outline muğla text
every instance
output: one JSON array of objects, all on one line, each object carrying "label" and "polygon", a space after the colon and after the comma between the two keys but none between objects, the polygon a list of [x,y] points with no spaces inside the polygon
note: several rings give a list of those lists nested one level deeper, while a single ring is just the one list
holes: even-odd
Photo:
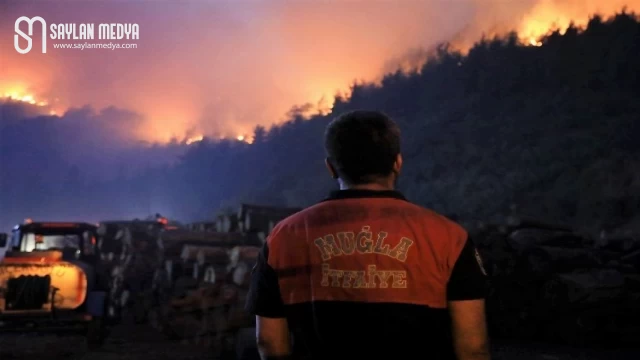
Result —
[{"label": "mu\u011fla text", "polygon": [[408,252],[414,241],[403,236],[393,247],[387,241],[388,233],[383,231],[378,232],[375,241],[369,226],[364,226],[357,235],[353,232],[339,232],[335,234],[328,234],[316,239],[314,243],[319,250],[323,261],[321,286],[326,287],[355,288],[365,289],[378,288],[406,288],[406,271],[396,270],[380,270],[373,264],[367,266],[367,270],[354,270],[334,269],[326,262],[337,256],[343,256],[369,254],[377,254],[390,257],[404,263],[408,257]]}]

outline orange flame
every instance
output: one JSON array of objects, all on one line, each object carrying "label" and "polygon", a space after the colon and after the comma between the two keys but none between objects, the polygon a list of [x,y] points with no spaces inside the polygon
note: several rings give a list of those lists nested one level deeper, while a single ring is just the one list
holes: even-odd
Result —
[{"label": "orange flame", "polygon": [[[4,94],[3,99],[11,101],[20,102],[36,106],[44,109],[49,107],[49,101],[45,99],[36,99],[36,96],[31,93],[26,92],[18,89],[13,88],[11,89],[7,89],[3,91],[0,91],[0,94]],[[57,115],[56,111],[50,108],[49,115]]]},{"label": "orange flame", "polygon": [[203,135],[199,135],[187,139],[185,142],[188,145],[190,145],[194,143],[202,141],[204,138],[204,136]]}]

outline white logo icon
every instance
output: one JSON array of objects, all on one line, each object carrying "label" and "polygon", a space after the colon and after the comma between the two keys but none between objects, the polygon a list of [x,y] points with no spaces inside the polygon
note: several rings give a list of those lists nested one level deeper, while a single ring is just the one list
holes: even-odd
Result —
[{"label": "white logo icon", "polygon": [[[14,35],[14,46],[16,50],[21,54],[25,54],[29,52],[32,48],[32,44],[33,26],[36,21],[40,22],[42,29],[42,53],[46,53],[46,23],[44,19],[39,16],[31,18],[25,17],[27,16],[22,16],[16,20],[15,25],[15,29],[16,35]],[[19,47],[19,39],[18,35],[27,40],[28,46],[24,49]],[[20,30],[20,25],[23,21],[28,23],[28,35]]]}]

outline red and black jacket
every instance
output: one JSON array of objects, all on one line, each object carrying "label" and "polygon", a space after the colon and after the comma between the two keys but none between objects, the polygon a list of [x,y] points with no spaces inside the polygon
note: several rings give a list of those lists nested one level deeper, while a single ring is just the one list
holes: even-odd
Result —
[{"label": "red and black jacket", "polygon": [[342,190],[332,193],[331,197],[280,222],[269,236],[252,274],[252,282],[246,310],[261,317],[287,318],[292,333],[295,357],[316,359],[365,358],[410,359],[414,358],[443,359],[453,358],[447,305],[448,301],[482,299],[486,292],[486,278],[479,255],[462,227],[437,213],[410,203],[397,191]]}]

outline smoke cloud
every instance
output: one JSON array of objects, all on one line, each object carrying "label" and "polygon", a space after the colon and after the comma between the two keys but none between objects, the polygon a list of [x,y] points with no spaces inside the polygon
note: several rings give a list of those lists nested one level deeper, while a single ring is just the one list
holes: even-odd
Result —
[{"label": "smoke cloud", "polygon": [[[550,0],[530,0],[511,2],[488,0],[426,1],[355,1],[345,0],[288,2],[274,0],[233,2],[211,1],[148,2],[144,1],[93,2],[85,1],[6,1],[0,13],[0,33],[10,35],[0,37],[0,46],[4,64],[0,69],[0,92],[16,89],[56,104],[59,112],[70,106],[80,107],[89,104],[99,108],[113,105],[140,113],[142,118],[131,131],[141,140],[167,142],[173,137],[183,138],[199,134],[234,137],[250,133],[255,125],[280,122],[292,105],[311,103],[314,109],[330,106],[336,91],[346,91],[354,80],[373,80],[400,66],[415,66],[422,62],[428,50],[442,42],[451,41],[464,49],[482,36],[517,29],[535,37],[541,34],[554,24],[565,26],[573,19],[583,23],[593,12],[612,13],[626,5],[630,10],[638,9],[640,1]],[[14,51],[12,34],[15,19],[22,15],[44,17],[48,23],[138,23],[140,27],[139,49],[125,50],[68,50],[50,49],[47,54],[32,53],[21,55]]]},{"label": "smoke cloud", "polygon": [[[291,108],[310,113],[330,108],[334,93],[347,91],[354,81],[374,81],[387,72],[419,66],[434,47],[448,41],[463,51],[482,37],[517,30],[525,41],[533,41],[555,26],[566,28],[571,21],[582,26],[594,12],[609,16],[625,7],[630,11],[640,11],[640,0],[526,0],[513,2],[493,0],[419,1],[412,0],[242,1],[11,1],[0,1],[0,171],[13,174],[46,174],[47,178],[32,182],[31,186],[54,183],[63,184],[70,175],[56,172],[57,164],[66,169],[70,166],[88,170],[87,177],[107,178],[140,172],[150,166],[174,162],[186,147],[180,141],[199,135],[212,137],[250,135],[256,125],[269,125],[283,121]],[[51,38],[46,55],[35,51],[22,55],[15,51],[13,44],[14,22],[20,16],[41,16],[49,23],[136,23],[141,26],[137,49],[117,50],[53,50]],[[23,104],[6,101],[10,94],[23,100]],[[35,39],[34,50],[41,44]]]}]

